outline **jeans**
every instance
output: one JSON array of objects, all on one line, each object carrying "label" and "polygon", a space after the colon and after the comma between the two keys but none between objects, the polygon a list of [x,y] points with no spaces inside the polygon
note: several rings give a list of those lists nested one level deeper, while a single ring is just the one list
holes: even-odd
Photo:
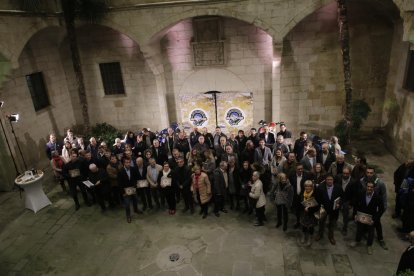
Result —
[{"label": "jeans", "polygon": [[137,195],[135,194],[131,195],[127,195],[123,196],[123,198],[126,214],[126,215],[128,219],[131,215],[130,206],[131,202],[133,204],[133,208],[135,212],[138,212],[137,201]]}]

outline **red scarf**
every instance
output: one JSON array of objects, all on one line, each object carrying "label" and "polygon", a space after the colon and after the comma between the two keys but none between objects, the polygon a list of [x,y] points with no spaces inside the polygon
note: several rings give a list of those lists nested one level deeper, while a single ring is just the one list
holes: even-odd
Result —
[{"label": "red scarf", "polygon": [[53,157],[53,161],[56,167],[60,169],[62,169],[64,164],[63,160],[61,160],[63,159],[59,157],[61,156],[55,156],[57,157]]},{"label": "red scarf", "polygon": [[199,181],[201,174],[201,173],[199,174],[194,174],[194,180],[193,187],[194,191],[197,191],[199,188]]}]

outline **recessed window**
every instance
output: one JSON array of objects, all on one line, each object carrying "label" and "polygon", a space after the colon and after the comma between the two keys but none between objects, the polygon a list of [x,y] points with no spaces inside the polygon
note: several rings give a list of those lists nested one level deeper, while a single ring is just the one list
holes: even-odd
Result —
[{"label": "recessed window", "polygon": [[102,80],[104,88],[105,95],[125,94],[125,91],[123,82],[121,69],[120,64],[119,62],[114,62],[110,63],[103,63],[99,64]]},{"label": "recessed window", "polygon": [[407,61],[406,71],[404,83],[404,88],[407,90],[414,92],[414,50],[409,50]]},{"label": "recessed window", "polygon": [[27,83],[31,96],[35,111],[38,111],[50,105],[49,99],[42,72],[39,72],[28,75],[26,75],[26,79]]}]

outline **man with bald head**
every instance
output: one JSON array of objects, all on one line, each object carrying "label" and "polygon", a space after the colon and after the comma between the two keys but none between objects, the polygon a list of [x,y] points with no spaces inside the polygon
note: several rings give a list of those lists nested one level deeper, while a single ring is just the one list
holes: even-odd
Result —
[{"label": "man with bald head", "polygon": [[335,154],[330,151],[329,150],[329,144],[327,143],[323,143],[321,147],[321,151],[317,153],[317,162],[322,164],[326,171],[328,171],[332,163],[336,161],[336,158]]},{"label": "man with bald head", "polygon": [[105,199],[106,200],[108,200],[109,196],[109,179],[106,170],[98,168],[96,164],[93,163],[89,165],[89,169],[88,180],[94,184],[93,189],[94,194],[97,201],[101,208],[102,212],[106,211]]}]

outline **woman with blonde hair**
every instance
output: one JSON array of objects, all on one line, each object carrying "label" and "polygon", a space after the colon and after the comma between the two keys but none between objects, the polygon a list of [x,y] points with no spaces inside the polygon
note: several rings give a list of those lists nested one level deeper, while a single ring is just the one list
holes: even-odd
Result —
[{"label": "woman with blonde hair", "polygon": [[199,203],[201,208],[200,214],[203,214],[202,218],[204,219],[207,217],[208,213],[208,204],[212,196],[211,188],[211,184],[210,183],[209,178],[206,173],[202,172],[200,166],[196,165],[192,168],[193,172],[193,173],[191,177],[192,181],[191,190]]},{"label": "woman with blonde hair", "polygon": [[316,197],[316,191],[313,182],[310,180],[306,180],[304,183],[304,190],[301,196],[301,200],[303,209],[300,222],[301,222],[303,235],[300,242],[308,247],[311,246],[313,238],[314,228],[318,223],[317,217],[316,219],[315,214],[319,209],[319,204]]}]

